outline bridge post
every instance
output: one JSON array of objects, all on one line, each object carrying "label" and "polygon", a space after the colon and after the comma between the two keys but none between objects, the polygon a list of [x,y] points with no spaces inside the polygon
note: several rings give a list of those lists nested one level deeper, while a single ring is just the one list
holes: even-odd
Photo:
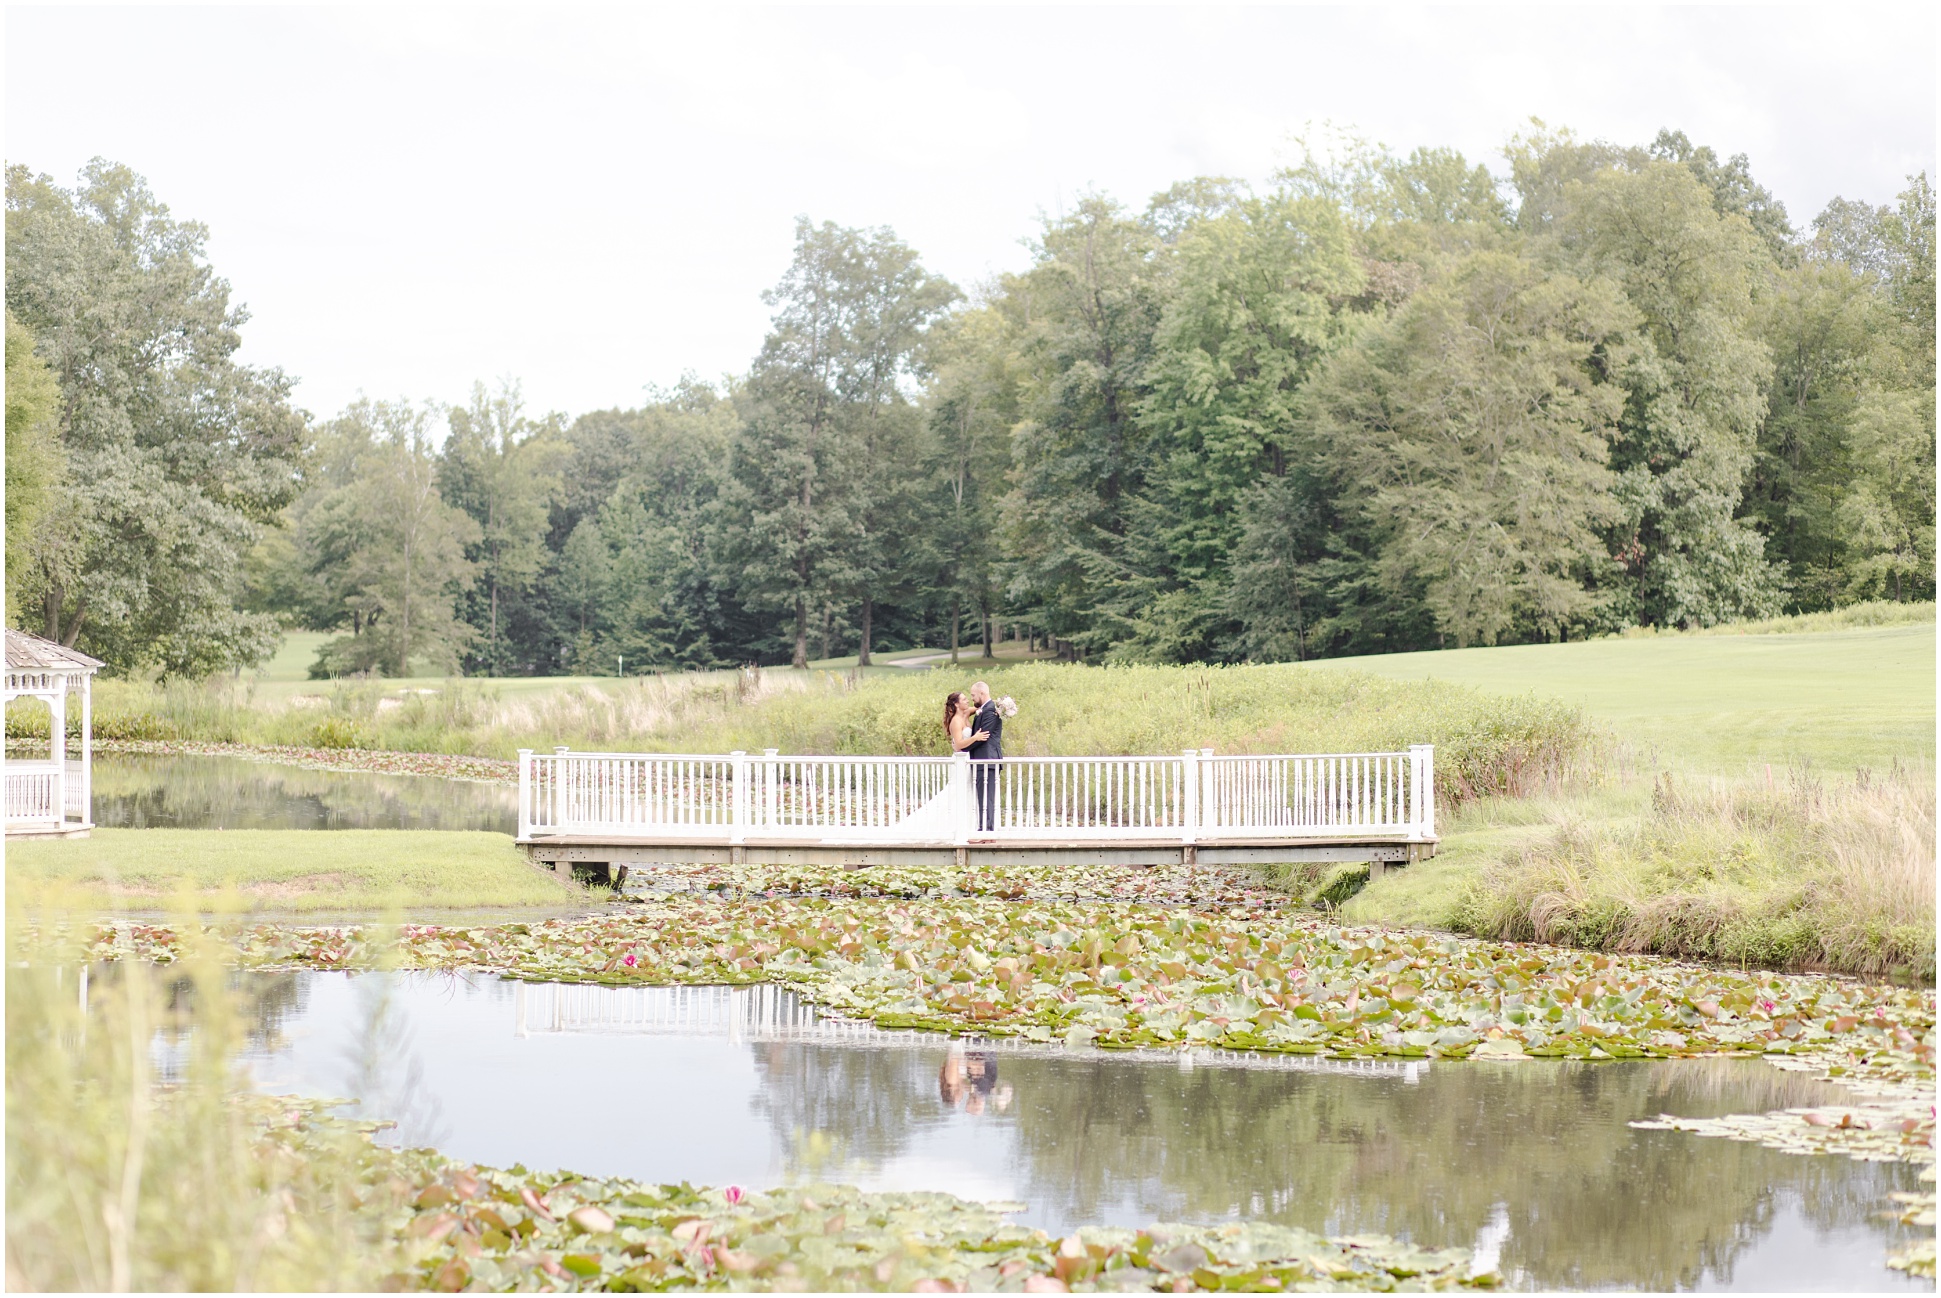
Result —
[{"label": "bridge post", "polygon": [[743,750],[735,750],[730,753],[731,763],[731,788],[730,793],[731,815],[731,844],[739,846],[745,843],[748,818],[747,793],[747,753]]},{"label": "bridge post", "polygon": [[951,785],[954,795],[951,801],[953,806],[953,843],[960,847],[968,844],[971,824],[976,809],[971,787],[971,764],[968,752],[959,750],[952,757]]},{"label": "bridge post", "polygon": [[570,750],[568,746],[558,744],[554,749],[555,759],[552,784],[553,802],[552,824],[556,833],[563,832],[566,824],[566,812],[569,802],[566,792],[567,774],[567,765],[564,759]]},{"label": "bridge post", "polygon": [[1181,798],[1181,842],[1186,845],[1195,843],[1200,823],[1199,795],[1200,791],[1200,752],[1195,749],[1187,749],[1182,751]]},{"label": "bridge post", "polygon": [[774,747],[763,750],[763,778],[765,819],[763,823],[772,833],[779,820],[778,811],[779,785],[775,763],[780,751]]},{"label": "bridge post", "polygon": [[1413,837],[1424,839],[1431,838],[1435,835],[1433,745],[1411,745],[1412,821],[1411,832]]},{"label": "bridge post", "polygon": [[531,836],[532,749],[519,749],[518,754],[518,781],[517,840],[526,842]]}]

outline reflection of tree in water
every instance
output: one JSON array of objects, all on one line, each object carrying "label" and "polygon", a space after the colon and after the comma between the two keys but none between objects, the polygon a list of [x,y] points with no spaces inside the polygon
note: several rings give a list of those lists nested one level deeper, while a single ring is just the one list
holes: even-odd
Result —
[{"label": "reflection of tree in water", "polygon": [[167,757],[117,754],[95,758],[93,790],[95,821],[100,825],[253,828],[411,828],[510,831],[516,820],[516,790],[477,782],[355,772],[325,772],[231,758],[184,755]]},{"label": "reflection of tree in water", "polygon": [[283,1043],[285,1022],[304,1013],[308,1000],[308,989],[304,976],[294,971],[278,972],[242,972],[234,976],[231,985],[245,1025],[247,1048],[255,1052],[267,1052],[278,1048]]},{"label": "reflection of tree in water", "polygon": [[781,1147],[792,1151],[790,1172],[816,1172],[821,1164],[855,1161],[878,1165],[902,1154],[918,1130],[942,1121],[950,1111],[939,1097],[938,1072],[944,1049],[874,1048],[801,1042],[769,1042],[749,1046],[762,1085],[753,1103],[754,1111],[767,1119]]},{"label": "reflection of tree in water", "polygon": [[1827,1224],[1866,1216],[1902,1178],[1894,1170],[1831,1159],[1793,1157],[1748,1144],[1628,1129],[1627,1120],[1664,1111],[1693,1115],[1770,1110],[1826,1098],[1824,1085],[1751,1062],[1718,1060],[1639,1064],[1443,1065],[1414,1086],[1392,1079],[1204,1068],[1188,1072],[1146,1063],[1021,1058],[1005,1061],[1015,1089],[1028,1199],[1085,1222],[1129,1199],[1149,1218],[1258,1217],[1330,1232],[1368,1230],[1402,1234],[1428,1245],[1469,1244],[1500,1202],[1510,1228],[1501,1263],[1546,1287],[1624,1286],[1689,1287],[1706,1269],[1725,1274],[1737,1253],[1771,1224],[1776,1194],[1783,1187],[1799,1192],[1810,1219]]},{"label": "reflection of tree in water", "polygon": [[[423,1070],[397,984],[398,975],[374,973],[351,976],[351,987],[357,1003],[356,1016],[357,1030],[346,1061],[347,1094],[356,1099],[362,1117],[395,1122],[397,1128],[380,1139],[405,1147],[436,1146],[450,1137],[437,1098],[423,1083]],[[458,994],[459,978],[443,979],[450,995]],[[426,975],[423,980],[434,983],[435,976]]]}]

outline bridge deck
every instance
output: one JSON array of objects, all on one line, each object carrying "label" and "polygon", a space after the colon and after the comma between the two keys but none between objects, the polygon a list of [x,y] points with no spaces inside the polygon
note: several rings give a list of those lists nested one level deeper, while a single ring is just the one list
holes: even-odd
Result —
[{"label": "bridge deck", "polygon": [[1400,865],[1434,856],[1438,848],[1435,840],[1408,842],[1385,838],[1215,839],[1186,844],[1175,839],[1011,839],[954,845],[874,841],[806,843],[799,839],[751,839],[739,845],[702,837],[569,834],[520,841],[530,860],[567,872],[573,864],[648,866],[659,864],[760,862],[779,865],[896,866],[969,866],[1006,864],[1155,866],[1173,864],[1267,864],[1313,862],[1364,862]]}]

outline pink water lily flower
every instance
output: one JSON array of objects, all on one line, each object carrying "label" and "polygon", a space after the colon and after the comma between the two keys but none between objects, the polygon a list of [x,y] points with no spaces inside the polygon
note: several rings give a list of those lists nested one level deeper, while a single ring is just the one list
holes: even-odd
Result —
[{"label": "pink water lily flower", "polygon": [[724,1191],[724,1198],[728,1204],[733,1205],[740,1203],[746,1195],[744,1189],[737,1185],[729,1185]]},{"label": "pink water lily flower", "polygon": [[630,953],[624,957],[622,963],[629,968],[634,968],[637,964],[637,960],[634,954]]}]

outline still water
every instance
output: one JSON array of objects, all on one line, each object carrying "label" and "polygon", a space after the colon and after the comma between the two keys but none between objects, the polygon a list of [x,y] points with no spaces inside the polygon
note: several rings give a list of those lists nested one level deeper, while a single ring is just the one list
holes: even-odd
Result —
[{"label": "still water", "polygon": [[264,1090],[358,1098],[363,1115],[398,1121],[398,1139],[470,1161],[666,1181],[763,1186],[794,1180],[839,1180],[874,1189],[928,1189],[1026,1204],[1017,1219],[1058,1233],[1074,1225],[1264,1218],[1334,1234],[1383,1231],[1434,1246],[1471,1245],[1515,1287],[1782,1290],[1933,1290],[1883,1266],[1906,1229],[1879,1218],[1891,1191],[1916,1189],[1915,1168],[1784,1154],[1753,1145],[1625,1125],[1665,1111],[1698,1118],[1844,1099],[1839,1089],[1750,1061],[1360,1065],[1098,1052],[964,1043],[823,1020],[780,989],[570,987],[417,975],[289,973],[254,984],[259,1011],[250,1068]]},{"label": "still water", "polygon": [[316,771],[237,758],[193,755],[159,756],[111,754],[94,757],[93,818],[101,826],[254,829],[403,829],[516,831],[516,788],[428,776]]}]

